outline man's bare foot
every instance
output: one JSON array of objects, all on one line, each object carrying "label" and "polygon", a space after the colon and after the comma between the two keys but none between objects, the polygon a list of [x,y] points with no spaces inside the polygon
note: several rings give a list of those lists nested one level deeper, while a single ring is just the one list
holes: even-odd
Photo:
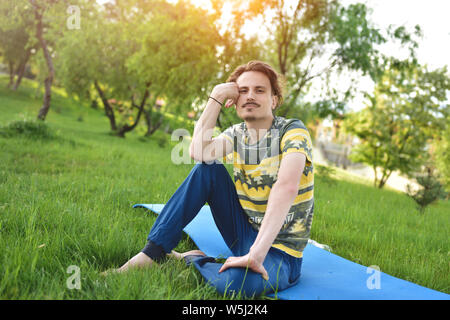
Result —
[{"label": "man's bare foot", "polygon": [[122,266],[118,269],[118,272],[123,272],[127,271],[132,268],[142,268],[149,267],[153,264],[153,260],[147,256],[147,255],[142,252],[140,252],[137,254]]},{"label": "man's bare foot", "polygon": [[140,252],[137,254],[128,261],[118,269],[112,269],[101,273],[101,275],[105,276],[110,274],[113,273],[122,273],[127,271],[131,269],[141,268],[145,268],[149,267],[153,264],[153,260],[150,258],[145,254],[142,252]]},{"label": "man's bare foot", "polygon": [[[153,263],[152,259],[142,252],[140,252],[132,258],[122,266],[117,269],[111,269],[101,273],[101,275],[106,276],[113,273],[122,273],[127,271],[131,269],[142,268],[150,267]],[[184,257],[191,255],[199,255],[206,256],[202,251],[198,250],[193,250],[182,253],[180,253],[173,251],[167,256],[173,257],[181,261]]]}]

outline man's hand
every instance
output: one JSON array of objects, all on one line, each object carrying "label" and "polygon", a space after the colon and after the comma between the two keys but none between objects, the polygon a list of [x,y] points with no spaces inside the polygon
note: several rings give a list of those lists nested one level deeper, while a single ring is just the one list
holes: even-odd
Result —
[{"label": "man's hand", "polygon": [[237,257],[229,257],[222,266],[219,271],[219,273],[220,273],[226,270],[226,269],[236,267],[247,268],[253,271],[262,275],[263,279],[267,281],[269,278],[268,274],[262,263],[263,263],[263,261],[259,261],[256,259],[251,257],[250,254],[248,254],[243,256]]},{"label": "man's hand", "polygon": [[227,101],[225,105],[226,109],[230,107],[237,102],[239,95],[238,85],[234,82],[226,82],[228,83],[224,83],[216,85],[213,90],[211,94],[212,97],[223,103],[223,102]]}]

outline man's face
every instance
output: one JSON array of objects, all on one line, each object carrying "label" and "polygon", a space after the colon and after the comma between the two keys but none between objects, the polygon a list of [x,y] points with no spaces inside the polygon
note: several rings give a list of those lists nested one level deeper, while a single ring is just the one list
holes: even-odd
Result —
[{"label": "man's face", "polygon": [[272,109],[276,108],[277,96],[272,96],[272,92],[269,78],[264,73],[253,71],[248,71],[240,75],[236,82],[239,88],[239,97],[236,104],[237,115],[245,121],[252,121],[273,118]]}]

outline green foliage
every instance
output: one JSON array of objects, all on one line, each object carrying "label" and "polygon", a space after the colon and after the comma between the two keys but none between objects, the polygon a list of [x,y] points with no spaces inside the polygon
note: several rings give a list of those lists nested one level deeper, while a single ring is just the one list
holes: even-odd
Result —
[{"label": "green foliage", "polygon": [[[427,142],[445,127],[445,119],[449,116],[450,109],[446,102],[446,93],[450,88],[450,82],[445,68],[431,71],[412,62],[403,61],[400,65],[391,64],[377,84],[373,95],[367,95],[369,106],[359,112],[349,115],[345,121],[344,126],[345,130],[359,138],[360,142],[352,151],[351,159],[356,162],[363,162],[369,164],[375,171],[375,185],[382,188],[392,172],[397,170],[406,175],[412,175],[429,157],[426,150]],[[379,169],[381,173],[381,178],[378,174]]]},{"label": "green foliage", "polygon": [[315,174],[316,172],[315,177],[318,178],[324,183],[330,186],[335,185],[336,185],[336,180],[332,177],[336,174],[336,170],[333,168],[334,167],[315,164],[314,166]]},{"label": "green foliage", "polygon": [[165,120],[163,125],[165,130],[166,128],[169,133],[171,133],[177,129],[185,129],[188,131],[192,134],[194,129],[194,123],[192,120],[171,114],[165,114]]},{"label": "green foliage", "polygon": [[424,213],[426,207],[431,204],[435,202],[439,199],[443,199],[447,194],[435,174],[433,168],[428,166],[425,168],[425,172],[420,175],[416,175],[416,180],[421,187],[417,190],[413,190],[412,186],[410,185],[407,186],[407,194],[416,202],[421,213]]},{"label": "green foliage", "polygon": [[[151,82],[151,89],[158,95],[164,96],[179,110],[189,110],[189,105],[210,83],[211,79],[215,78],[218,67],[215,46],[219,39],[218,33],[212,23],[212,19],[206,11],[194,7],[180,0],[176,5],[166,5],[164,10],[156,11],[148,23],[139,28],[140,41],[141,49],[133,54],[127,62],[127,67],[139,77]],[[135,35],[137,30],[132,30]]]},{"label": "green foliage", "polygon": [[[69,37],[60,39],[58,46],[60,50],[59,58],[55,62],[57,66],[59,78],[64,86],[70,94],[76,94],[82,99],[86,99],[86,94],[91,88],[96,80],[101,83],[105,84],[105,91],[109,99],[124,100],[128,100],[131,93],[142,91],[144,84],[144,80],[140,80],[127,70],[126,65],[126,58],[136,50],[133,39],[128,41],[123,27],[119,24],[107,23],[108,20],[99,18],[98,20],[90,19],[83,20],[83,25],[82,30],[74,30]],[[134,87],[130,87],[133,83]]]},{"label": "green foliage", "polygon": [[0,127],[0,135],[6,137],[13,137],[20,136],[32,139],[41,139],[45,140],[50,139],[54,139],[56,136],[55,132],[45,123],[41,121],[31,120],[20,120],[18,121],[13,121],[8,124],[4,126]]},{"label": "green foliage", "polygon": [[160,148],[164,148],[167,145],[169,138],[164,132],[160,131],[159,131],[154,134],[154,138],[157,142],[157,143]]},{"label": "green foliage", "polygon": [[435,149],[434,158],[435,164],[440,174],[440,182],[444,185],[447,192],[450,193],[450,122],[447,117],[446,129],[442,130],[435,140],[433,144]]},{"label": "green foliage", "polygon": [[[369,10],[365,4],[352,4],[347,7],[342,6],[338,1],[325,0],[289,1],[250,1],[249,10],[243,13],[244,17],[253,18],[255,14],[261,14],[266,20],[268,39],[264,44],[265,59],[272,63],[286,79],[285,102],[277,111],[278,115],[286,117],[297,117],[301,115],[304,123],[317,117],[327,115],[339,116],[343,114],[345,102],[355,93],[356,86],[350,87],[342,94],[330,84],[329,77],[332,72],[340,72],[344,70],[359,71],[363,74],[368,74],[374,77],[377,71],[378,62],[376,45],[387,41],[369,21]],[[305,97],[309,91],[312,80],[319,78],[325,83],[323,92],[312,100],[305,102]],[[328,61],[324,66],[324,59]]]},{"label": "green foliage", "polygon": [[[117,118],[118,130],[128,124],[129,119],[137,121],[136,111],[143,101],[147,125],[159,120],[153,118],[152,109],[157,98],[164,98],[166,103],[164,110],[175,113],[185,113],[192,109],[192,103],[216,75],[217,71],[216,45],[218,34],[208,14],[204,11],[182,1],[174,5],[160,1],[154,1],[154,6],[139,8],[143,3],[130,1],[128,6],[122,5],[112,6],[109,11],[90,10],[92,14],[83,20],[82,32],[73,32],[70,37],[61,39],[59,43],[60,53],[58,61],[59,76],[63,84],[71,94],[76,94],[81,98],[91,98],[89,93],[93,88],[94,84],[98,82],[97,92],[102,98],[105,110],[109,118]],[[145,101],[146,91],[150,98]],[[108,113],[108,107],[112,107],[112,112]]]},{"label": "green foliage", "polygon": [[9,70],[10,78],[10,85],[11,85],[15,75],[19,73],[21,68],[25,69],[25,65],[29,59],[31,52],[31,48],[29,42],[29,36],[26,31],[24,26],[19,26],[13,29],[2,29],[0,26],[0,55],[2,56],[2,60],[7,64]]},{"label": "green foliage", "polygon": [[364,74],[369,74],[372,79],[377,79],[379,66],[378,51],[375,45],[386,42],[387,39],[383,37],[378,29],[370,25],[369,18],[369,10],[365,4],[359,3],[357,4],[352,4],[347,7],[335,7],[331,14],[330,33],[333,40],[337,42],[339,45],[334,54],[339,60],[339,69],[345,66],[355,70],[359,70]]},{"label": "green foliage", "polygon": [[[15,1],[4,1],[0,3],[0,30],[3,29],[7,30],[7,35],[12,32],[16,32],[18,36],[16,49],[11,51],[17,54],[17,58],[12,59],[10,54],[9,61],[10,69],[16,64],[19,64],[15,72],[10,71],[11,78],[10,83],[11,85],[15,73],[19,76],[14,89],[18,87],[26,65],[32,53],[32,49],[39,49],[39,51],[45,59],[45,68],[42,64],[38,70],[39,78],[44,81],[45,90],[42,107],[40,109],[38,115],[38,119],[45,120],[51,104],[52,86],[55,75],[53,60],[55,53],[54,46],[55,40],[61,37],[61,31],[66,25],[67,2],[62,0],[19,0]],[[73,0],[70,5],[77,5],[85,0]],[[7,43],[11,41],[7,41],[2,45],[11,48]],[[22,53],[17,52],[17,48],[22,48]]]}]

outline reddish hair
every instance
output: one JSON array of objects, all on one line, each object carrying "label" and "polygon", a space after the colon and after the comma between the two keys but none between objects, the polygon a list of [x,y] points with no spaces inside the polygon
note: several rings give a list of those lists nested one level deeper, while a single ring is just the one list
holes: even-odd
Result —
[{"label": "reddish hair", "polygon": [[282,87],[281,80],[282,76],[275,71],[270,65],[264,62],[260,61],[251,61],[246,64],[240,66],[235,69],[232,73],[227,80],[227,82],[236,82],[240,75],[241,75],[245,72],[253,71],[260,72],[266,75],[270,81],[272,94],[273,95],[277,96],[278,100],[277,104],[277,108],[280,106],[283,100]]}]

